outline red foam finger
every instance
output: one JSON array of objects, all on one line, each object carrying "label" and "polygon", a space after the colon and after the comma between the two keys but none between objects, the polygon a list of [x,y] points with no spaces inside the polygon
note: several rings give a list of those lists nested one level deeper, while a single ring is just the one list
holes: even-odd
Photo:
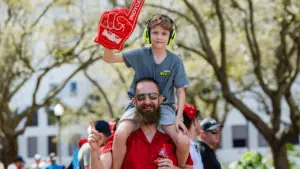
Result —
[{"label": "red foam finger", "polygon": [[124,8],[121,9],[120,8],[115,16],[113,24],[114,24],[114,29],[119,31],[124,32],[125,27],[122,21],[121,23],[119,20],[120,15],[121,16],[126,16],[128,12],[128,9]]},{"label": "red foam finger", "polygon": [[127,16],[127,17],[132,24],[136,24],[138,17],[145,1],[146,0],[133,0],[133,2],[129,10],[129,12]]},{"label": "red foam finger", "polygon": [[108,25],[109,11],[105,11],[101,16],[98,24],[100,25],[101,23],[101,26],[105,27],[109,26]]},{"label": "red foam finger", "polygon": [[[105,47],[105,48],[112,49],[122,50],[125,42],[129,37],[132,33],[136,26],[136,22],[141,9],[143,4],[144,4],[144,0],[134,0],[133,4],[132,5],[131,10],[125,9],[127,8],[117,8],[103,13],[100,19],[98,27],[98,31],[97,35],[94,40],[94,42],[98,43]],[[129,14],[131,13],[132,15]]]}]

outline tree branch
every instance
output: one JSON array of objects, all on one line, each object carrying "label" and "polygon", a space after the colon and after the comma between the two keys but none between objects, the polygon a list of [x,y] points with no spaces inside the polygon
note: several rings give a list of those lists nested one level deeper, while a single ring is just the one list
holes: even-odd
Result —
[{"label": "tree branch", "polygon": [[41,19],[52,6],[57,0],[52,1],[54,2],[49,3],[46,7],[38,17],[31,25],[29,29],[31,29],[29,30],[33,29],[33,27],[34,27],[38,24]]},{"label": "tree branch", "polygon": [[208,37],[207,31],[205,25],[201,16],[197,9],[187,0],[182,0],[186,5],[192,12],[201,30],[201,36],[203,37],[201,41],[203,48],[203,49],[207,54],[207,58],[208,60],[214,68],[219,68],[218,64],[217,63],[216,57],[212,48],[210,44],[210,39]]},{"label": "tree branch", "polygon": [[261,62],[260,57],[258,57],[255,50],[254,49],[253,43],[251,39],[250,33],[249,33],[247,20],[244,20],[244,29],[245,27],[246,36],[249,47],[251,54],[253,60],[254,70],[255,75],[258,80],[259,83],[263,90],[267,95],[271,97],[273,95],[273,91],[270,89],[269,89],[267,85],[264,81],[261,70]]},{"label": "tree branch", "polygon": [[108,107],[108,108],[111,118],[114,118],[115,116],[115,114],[113,110],[113,107],[106,93],[102,88],[95,80],[90,77],[86,71],[85,69],[84,73],[85,75],[88,79],[88,80],[92,82],[92,83],[98,90],[102,95],[103,96],[106,103]]},{"label": "tree branch", "polygon": [[173,13],[183,18],[194,26],[194,27],[199,29],[199,27],[195,21],[194,21],[189,17],[183,13],[182,13],[177,10],[175,10],[168,8],[158,5],[154,4],[149,4],[145,3],[144,6],[148,6],[153,8],[162,9],[170,13]]},{"label": "tree branch", "polygon": [[187,50],[199,55],[205,59],[206,61],[208,59],[206,55],[202,52],[198,50],[195,48],[189,47],[183,43],[182,42],[178,42],[177,44],[179,48],[180,47]]},{"label": "tree branch", "polygon": [[296,128],[297,131],[300,132],[300,111],[298,107],[298,106],[294,100],[290,91],[289,91],[285,94],[285,98],[289,106],[290,110],[290,118],[292,122],[292,123]]},{"label": "tree branch", "polygon": [[19,90],[25,83],[29,80],[33,73],[30,73],[27,77],[22,80],[23,81],[16,85],[16,86],[12,91],[12,93],[11,91],[8,99],[11,100],[11,99]]},{"label": "tree branch", "polygon": [[117,73],[119,77],[119,78],[124,86],[124,87],[127,91],[128,88],[125,78],[122,73],[122,72],[117,66],[111,65],[112,67]]},{"label": "tree branch", "polygon": [[234,96],[229,90],[228,88],[223,88],[223,92],[225,99],[241,112],[244,116],[247,119],[253,123],[253,124],[267,140],[269,143],[272,142],[272,134],[271,130],[263,120],[254,112],[241,101]]},{"label": "tree branch", "polygon": [[[55,96],[60,92],[69,81],[74,76],[80,71],[84,69],[91,64],[98,60],[102,58],[103,57],[98,57],[93,59],[91,58],[87,61],[82,64],[71,74],[61,83],[61,85],[55,88],[48,92],[46,97],[41,104],[37,104],[36,102],[32,102],[32,104],[30,108],[31,111],[24,111],[17,116],[16,119],[16,123],[19,123],[22,119],[30,114],[32,114],[40,108],[44,106]],[[29,124],[31,122],[27,120],[24,126],[25,129]],[[37,89],[39,85],[36,85],[36,87]]]},{"label": "tree branch", "polygon": [[221,66],[220,69],[225,72],[225,75],[227,75],[226,70],[226,52],[226,28],[225,23],[221,9],[220,2],[220,0],[213,0],[215,7],[219,22],[219,29],[221,38],[220,43],[221,62]]}]

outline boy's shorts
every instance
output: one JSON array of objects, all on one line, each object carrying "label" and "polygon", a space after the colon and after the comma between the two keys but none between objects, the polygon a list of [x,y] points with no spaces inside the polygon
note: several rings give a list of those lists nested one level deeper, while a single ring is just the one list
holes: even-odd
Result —
[{"label": "boy's shorts", "polygon": [[[175,124],[176,118],[175,107],[171,106],[172,105],[167,105],[161,104],[160,107],[160,114],[161,114],[159,122],[157,129],[161,132],[165,134],[165,133],[161,127],[161,125],[168,125]],[[135,107],[132,102],[126,107],[125,112],[122,116],[118,123],[119,125],[121,121],[127,120],[132,120],[134,119],[135,111]],[[135,130],[139,128],[140,126],[140,124],[136,124],[136,126]]]}]

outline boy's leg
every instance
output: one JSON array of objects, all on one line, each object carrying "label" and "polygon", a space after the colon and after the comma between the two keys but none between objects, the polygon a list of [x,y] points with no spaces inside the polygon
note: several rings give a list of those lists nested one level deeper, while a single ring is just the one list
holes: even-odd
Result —
[{"label": "boy's leg", "polygon": [[180,167],[184,167],[186,164],[187,159],[189,154],[190,145],[190,141],[188,135],[185,134],[181,131],[177,132],[176,129],[175,124],[171,124],[173,125],[162,125],[162,129],[169,135],[175,144],[176,146],[176,153],[178,162],[178,166]]},{"label": "boy's leg", "polygon": [[182,131],[177,132],[175,125],[176,117],[174,108],[168,105],[162,105],[160,106],[161,110],[160,127],[157,128],[161,131],[161,129],[167,134],[169,135],[175,144],[176,146],[176,153],[179,166],[180,167],[184,167],[186,163],[189,154],[190,144],[190,140],[187,134],[186,136]]},{"label": "boy's leg", "polygon": [[118,124],[117,129],[114,136],[113,144],[112,148],[113,162],[113,169],[121,169],[125,155],[127,150],[126,143],[127,139],[132,132],[135,128],[136,125],[133,120],[124,120]]}]

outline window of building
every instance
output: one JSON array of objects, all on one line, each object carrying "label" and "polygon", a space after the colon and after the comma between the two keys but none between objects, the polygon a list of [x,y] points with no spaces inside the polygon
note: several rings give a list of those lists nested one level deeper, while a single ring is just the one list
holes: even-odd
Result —
[{"label": "window of building", "polygon": [[237,126],[232,126],[232,135],[233,147],[247,147],[248,145],[248,130],[246,125],[235,125]]},{"label": "window of building", "polygon": [[81,137],[78,133],[77,135],[75,135],[72,137],[71,138],[69,142],[68,150],[68,154],[69,156],[73,156],[74,151],[78,148],[78,141],[79,141]]},{"label": "window of building", "polygon": [[71,91],[71,96],[77,96],[77,82],[71,82],[70,86],[71,84],[71,89],[70,87]]},{"label": "window of building", "polygon": [[52,153],[53,151],[56,155],[57,153],[57,149],[56,136],[48,136],[48,154]]},{"label": "window of building", "polygon": [[36,154],[37,154],[38,150],[37,152],[37,145],[38,147],[37,141],[37,137],[28,137],[27,140],[27,156],[31,158],[32,157]]},{"label": "window of building", "polygon": [[263,135],[259,132],[258,133],[258,146],[261,147],[267,147],[268,145],[268,144]]},{"label": "window of building", "polygon": [[33,114],[33,118],[29,126],[38,126],[38,112],[36,112]]}]

